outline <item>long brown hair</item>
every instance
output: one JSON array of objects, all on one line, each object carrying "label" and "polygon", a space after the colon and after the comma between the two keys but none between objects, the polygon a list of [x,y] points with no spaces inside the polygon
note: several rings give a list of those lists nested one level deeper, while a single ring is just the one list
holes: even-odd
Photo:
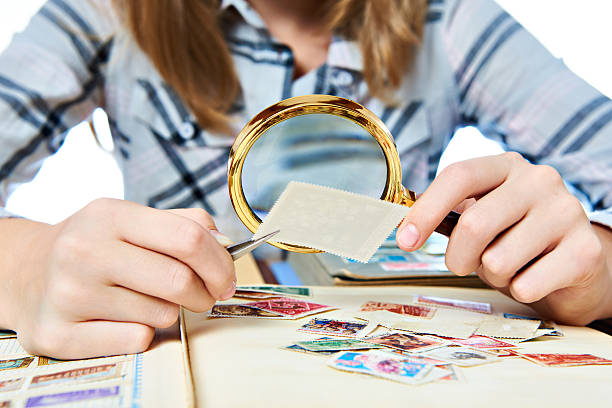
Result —
[{"label": "long brown hair", "polygon": [[[228,132],[228,121],[226,113],[239,92],[239,84],[231,56],[220,28],[219,0],[115,0],[115,4],[137,43],[148,56],[164,79],[190,108],[202,127],[223,132]],[[328,3],[324,13],[329,29],[359,42],[363,57],[364,70],[363,74],[372,95],[385,98],[388,93],[399,86],[403,76],[409,66],[414,49],[421,40],[427,4],[425,0],[336,0]]]}]

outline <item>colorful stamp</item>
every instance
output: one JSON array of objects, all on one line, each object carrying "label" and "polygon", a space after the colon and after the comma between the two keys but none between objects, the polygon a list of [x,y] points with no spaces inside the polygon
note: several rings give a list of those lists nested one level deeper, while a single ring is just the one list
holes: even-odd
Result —
[{"label": "colorful stamp", "polygon": [[433,366],[423,362],[411,360],[411,359],[379,351],[359,352],[348,351],[333,356],[329,363],[331,367],[341,370],[367,374],[392,380],[410,384],[417,384],[423,382],[426,376]]},{"label": "colorful stamp", "polygon": [[356,339],[329,339],[325,340],[301,341],[294,343],[297,345],[307,350],[316,352],[323,351],[332,351],[355,350],[381,348],[382,346]]},{"label": "colorful stamp", "polygon": [[241,304],[220,304],[214,306],[208,313],[208,317],[247,317],[266,318],[287,319],[287,316],[258,308]]},{"label": "colorful stamp", "polygon": [[282,294],[280,295],[303,296],[310,297],[312,293],[311,289],[306,287],[292,286],[282,286],[260,285],[254,286],[238,286],[237,290],[247,290],[260,292],[265,293]]},{"label": "colorful stamp", "polygon": [[586,365],[607,365],[612,364],[612,360],[607,359],[589,354],[523,354],[517,353],[517,355],[524,358],[542,365],[550,367],[564,367]]},{"label": "colorful stamp", "polygon": [[334,309],[335,308],[325,305],[323,305],[290,298],[281,298],[277,299],[273,299],[247,303],[243,305],[254,307],[274,313],[281,314],[293,318],[297,318]]},{"label": "colorful stamp", "polygon": [[417,305],[398,304],[392,303],[370,301],[361,306],[361,311],[366,312],[384,310],[402,315],[406,315],[431,319],[435,313],[435,309],[429,307]]},{"label": "colorful stamp", "polygon": [[367,323],[352,322],[318,318],[315,318],[296,330],[311,333],[340,336],[349,337],[356,337],[367,325]]},{"label": "colorful stamp", "polygon": [[0,360],[0,371],[23,368],[28,367],[35,357],[26,357],[24,358],[15,359],[7,360]]},{"label": "colorful stamp", "polygon": [[421,352],[444,346],[446,342],[442,340],[436,340],[427,337],[402,333],[393,333],[365,338],[362,340],[374,344],[378,344],[382,346],[411,352]]},{"label": "colorful stamp", "polygon": [[514,348],[518,347],[514,344],[508,343],[503,341],[486,336],[478,335],[473,335],[466,339],[457,339],[453,338],[447,339],[453,343],[458,344],[464,346],[472,347],[482,349],[491,349]]},{"label": "colorful stamp", "polygon": [[416,297],[417,304],[418,303],[437,306],[448,307],[467,310],[475,312],[490,314],[492,313],[491,305],[487,303],[454,299],[438,297],[420,295]]}]

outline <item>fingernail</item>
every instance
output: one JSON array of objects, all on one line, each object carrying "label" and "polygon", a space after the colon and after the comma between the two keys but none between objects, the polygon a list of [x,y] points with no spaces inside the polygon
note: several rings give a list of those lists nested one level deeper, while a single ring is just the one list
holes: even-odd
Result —
[{"label": "fingernail", "polygon": [[234,243],[230,238],[216,230],[209,230],[209,231],[217,241],[218,243],[224,247],[230,246]]},{"label": "fingernail", "polygon": [[225,300],[229,299],[235,294],[236,286],[236,279],[234,279],[231,285],[227,291],[223,294],[220,300]]},{"label": "fingernail", "polygon": [[417,242],[419,238],[419,233],[415,225],[411,223],[408,223],[400,230],[399,235],[399,240],[400,246],[406,248],[410,248],[414,246]]}]

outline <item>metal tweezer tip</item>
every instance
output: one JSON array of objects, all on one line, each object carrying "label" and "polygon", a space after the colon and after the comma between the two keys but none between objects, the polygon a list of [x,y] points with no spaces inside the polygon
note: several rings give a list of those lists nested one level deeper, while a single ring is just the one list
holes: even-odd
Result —
[{"label": "metal tweezer tip", "polygon": [[233,260],[235,260],[248,253],[249,253],[264,243],[273,236],[280,232],[280,230],[277,230],[254,240],[252,238],[246,241],[230,246],[226,248],[232,257]]}]

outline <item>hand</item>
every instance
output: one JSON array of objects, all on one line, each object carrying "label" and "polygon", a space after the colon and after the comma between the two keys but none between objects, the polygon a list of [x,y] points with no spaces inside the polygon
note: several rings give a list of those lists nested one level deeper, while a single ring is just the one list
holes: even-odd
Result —
[{"label": "hand", "polygon": [[177,319],[180,305],[198,313],[210,309],[216,300],[230,298],[235,291],[235,276],[233,262],[228,252],[215,240],[210,230],[215,228],[212,218],[203,210],[191,209],[162,211],[119,200],[99,199],[57,225],[38,224],[29,236],[29,254],[18,258],[16,271],[5,304],[11,305],[11,328],[17,331],[19,340],[25,349],[32,353],[67,359],[139,352],[145,350],[153,339],[155,328],[170,327]]},{"label": "hand", "polygon": [[482,157],[453,164],[443,170],[413,206],[399,228],[397,244],[407,251],[418,249],[447,214],[461,204],[465,207],[450,238],[446,253],[446,263],[450,271],[463,276],[475,271],[486,283],[521,302],[530,304],[542,313],[563,323],[582,325],[596,319],[612,315],[612,279],[599,231],[595,231],[578,200],[568,192],[560,176],[552,167],[527,163],[518,153],[505,153],[498,156]]}]

